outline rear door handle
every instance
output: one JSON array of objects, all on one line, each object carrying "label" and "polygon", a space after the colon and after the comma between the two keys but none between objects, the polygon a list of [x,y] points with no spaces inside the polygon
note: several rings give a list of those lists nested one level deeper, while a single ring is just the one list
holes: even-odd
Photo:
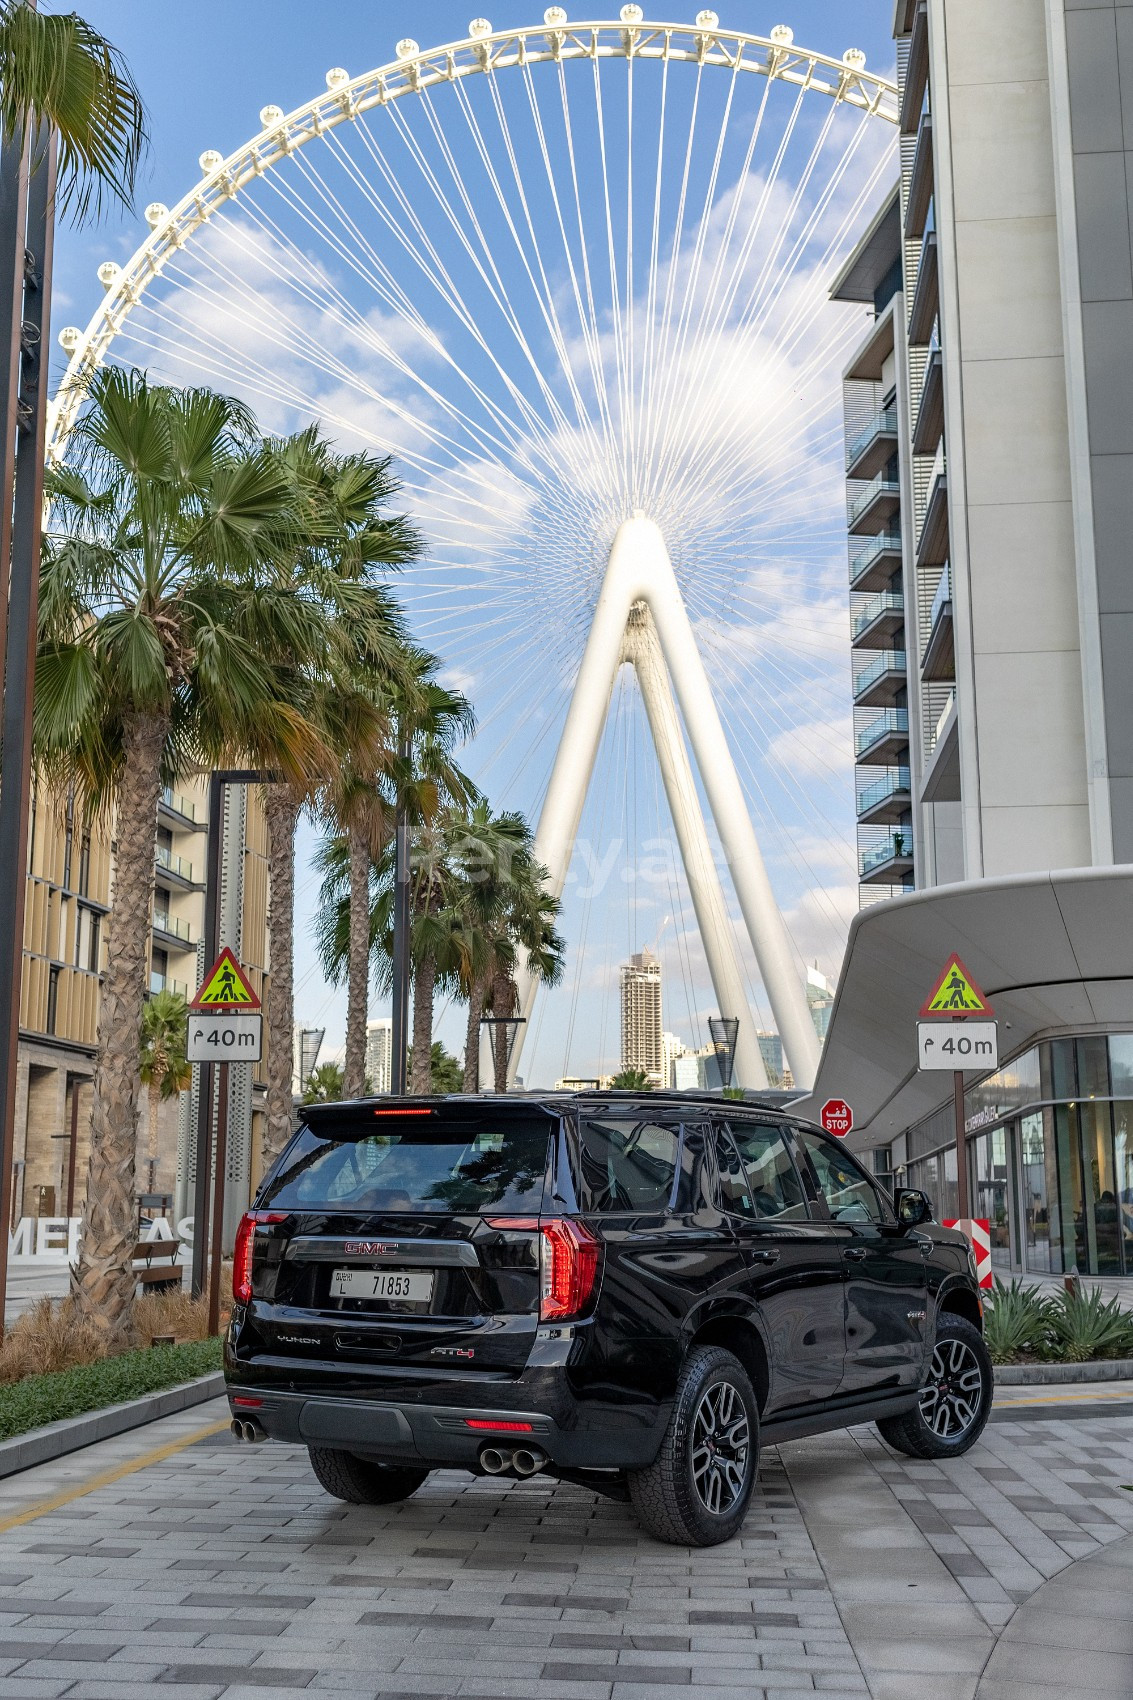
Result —
[{"label": "rear door handle", "polygon": [[780,1248],[752,1248],[747,1251],[748,1261],[770,1264],[777,1262],[781,1255]]},{"label": "rear door handle", "polygon": [[845,1249],[844,1254],[846,1258],[856,1261],[863,1261],[867,1255],[866,1250],[862,1248],[849,1247]]}]

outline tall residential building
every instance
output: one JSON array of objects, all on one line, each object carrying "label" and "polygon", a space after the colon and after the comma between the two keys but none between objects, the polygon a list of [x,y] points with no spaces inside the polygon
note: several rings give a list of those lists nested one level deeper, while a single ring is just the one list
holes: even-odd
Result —
[{"label": "tall residential building", "polygon": [[365,1071],[369,1090],[376,1094],[388,1094],[391,1088],[392,1036],[392,1017],[378,1017],[368,1021],[366,1046]]},{"label": "tall residential building", "polygon": [[760,1052],[766,1073],[769,1087],[775,1089],[782,1085],[784,1076],[784,1064],[782,1040],[779,1034],[773,1031],[758,1031],[757,1036]]},{"label": "tall residential building", "polygon": [[[90,1085],[95,1059],[106,920],[113,898],[113,822],[101,820],[86,828],[73,805],[35,787],[30,815],[14,1139],[13,1216],[80,1214],[85,1194],[89,1141]],[[168,988],[192,997],[205,968],[202,942],[208,783],[203,775],[162,791],[155,828],[155,890],[150,945],[150,992]],[[227,787],[221,844],[220,939],[237,953],[262,997],[267,968],[266,914],[267,862],[262,808],[257,788]],[[195,1091],[159,1105],[156,1161],[150,1170],[150,1102],[143,1091],[139,1114],[138,1189],[173,1194],[178,1215],[190,1215],[195,1154]],[[263,1089],[263,1064],[230,1069],[228,1176],[232,1214],[238,1215],[254,1182]]]},{"label": "tall residential building", "polygon": [[297,1021],[293,1027],[293,1063],[292,1090],[294,1095],[301,1096],[305,1089],[310,1076],[317,1066],[319,1056],[325,1036],[325,1028],[314,1028]]},{"label": "tall residential building", "polygon": [[834,1000],[834,990],[826,976],[821,972],[816,965],[807,967],[805,988],[807,1001],[813,1023],[820,1039],[824,1041],[829,1028],[830,1014]]},{"label": "tall residential building", "polygon": [[895,18],[900,106],[900,178],[833,286],[834,298],[867,306],[868,326],[844,374],[860,862],[863,896],[966,879],[1133,861],[1133,716],[1128,685],[1133,634],[1127,547],[1133,520],[1133,280],[1127,172],[1133,160],[1126,115],[1133,105],[1133,12],[1118,0],[1001,0],[992,8],[964,0],[898,0]]},{"label": "tall residential building", "polygon": [[621,1065],[623,1069],[643,1070],[653,1085],[664,1085],[664,1054],[662,1012],[661,962],[648,949],[631,956],[629,963],[622,965],[620,972],[621,1000]]}]

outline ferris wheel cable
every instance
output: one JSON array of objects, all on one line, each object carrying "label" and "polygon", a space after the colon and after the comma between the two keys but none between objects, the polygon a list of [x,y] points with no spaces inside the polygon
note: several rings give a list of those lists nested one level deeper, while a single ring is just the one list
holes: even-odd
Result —
[{"label": "ferris wheel cable", "polygon": [[617,383],[617,417],[620,428],[617,435],[620,440],[622,487],[624,492],[627,486],[627,458],[629,452],[626,435],[626,387],[625,342],[620,288],[618,281],[605,131],[605,120],[599,63],[596,58],[593,63],[593,83],[595,98],[599,156],[601,160],[601,177],[608,260],[608,276],[611,305],[615,371]]},{"label": "ferris wheel cable", "polygon": [[659,118],[654,173],[653,206],[649,250],[648,280],[644,311],[645,333],[645,350],[640,366],[637,407],[639,421],[643,421],[649,409],[648,388],[653,366],[653,354],[659,255],[660,251],[660,219],[662,200],[662,186],[668,104],[669,63],[666,59],[662,71]]},{"label": "ferris wheel cable", "polygon": [[[576,965],[565,1033],[562,1074],[566,1076],[569,1072],[569,1062],[577,1014],[586,941],[588,937],[594,890],[592,881],[583,902],[582,920],[576,952]],[[597,840],[600,844],[604,838],[605,820],[612,773],[612,764],[606,764],[605,783],[602,790],[598,824]],[[615,714],[620,712],[620,694],[621,688],[620,680],[616,696]]]}]

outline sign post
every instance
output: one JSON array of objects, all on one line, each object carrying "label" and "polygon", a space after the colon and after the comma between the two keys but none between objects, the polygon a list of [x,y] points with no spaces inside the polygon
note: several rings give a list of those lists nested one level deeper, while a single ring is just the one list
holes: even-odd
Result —
[{"label": "sign post", "polygon": [[[207,973],[189,1008],[188,1060],[219,1064],[219,1072],[215,1134],[211,1140],[213,1175],[211,1225],[205,1223],[206,1212],[199,1208],[194,1224],[194,1292],[203,1287],[206,1266],[209,1303],[209,1335],[219,1332],[220,1288],[227,1153],[230,1061],[254,1063],[262,1056],[262,1017],[260,1000],[230,949],[225,946]],[[208,1152],[198,1147],[197,1197],[208,1199]]]},{"label": "sign post", "polygon": [[[964,1066],[991,1069],[998,1065],[997,1030],[990,1004],[958,957],[953,953],[921,1009],[918,1030],[919,1066],[923,1069],[952,1068],[957,1172],[958,1217],[963,1221],[970,1221],[970,1209],[964,1104]],[[959,1034],[954,1027],[934,1034],[932,1028],[943,1021],[973,1023]]]}]

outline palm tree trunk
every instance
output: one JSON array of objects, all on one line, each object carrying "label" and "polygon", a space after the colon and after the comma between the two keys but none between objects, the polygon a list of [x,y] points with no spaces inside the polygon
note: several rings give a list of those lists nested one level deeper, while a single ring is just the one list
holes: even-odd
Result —
[{"label": "palm tree trunk", "polygon": [[355,825],[349,832],[350,870],[349,908],[348,992],[343,1094],[346,1099],[361,1097],[365,1089],[365,1061],[368,1002],[370,926],[370,848],[368,835]]},{"label": "palm tree trunk", "polygon": [[159,1150],[159,1134],[158,1119],[161,1087],[156,1077],[151,1083],[148,1090],[148,1113],[149,1117],[148,1138],[148,1156],[150,1167],[151,1182],[150,1189],[156,1191],[156,1179]]},{"label": "palm tree trunk", "polygon": [[269,874],[268,935],[270,972],[265,1007],[267,1034],[267,1090],[261,1172],[265,1172],[290,1139],[294,1125],[292,1088],[294,1031],[294,878],[295,832],[300,808],[289,786],[276,783],[265,786],[265,817],[267,830]]},{"label": "palm tree trunk", "polygon": [[418,963],[414,976],[413,1001],[413,1050],[410,1089],[413,1093],[427,1094],[432,1090],[431,1059],[434,992],[436,976],[436,959],[427,952]]},{"label": "palm tree trunk", "polygon": [[487,980],[484,975],[474,976],[470,990],[466,1035],[463,1088],[465,1092],[478,1092],[480,1083],[479,1064],[481,1020],[487,989]]},{"label": "palm tree trunk", "polygon": [[111,1337],[120,1338],[129,1332],[136,1284],[132,1264],[138,1229],[135,1176],[142,1013],[148,977],[154,886],[154,852],[161,763],[168,726],[164,716],[132,715],[124,727],[124,762],[118,791],[113,905],[106,919],[106,965],[102,980],[97,1059],[94,1073],[89,1165],[79,1262],[71,1286],[78,1312]]},{"label": "palm tree trunk", "polygon": [[508,1029],[503,1018],[510,1017],[514,1012],[514,988],[508,975],[502,971],[495,974],[492,984],[492,1008],[496,1023],[493,1030],[494,1074],[494,1090],[499,1094],[507,1091],[508,1058]]}]

